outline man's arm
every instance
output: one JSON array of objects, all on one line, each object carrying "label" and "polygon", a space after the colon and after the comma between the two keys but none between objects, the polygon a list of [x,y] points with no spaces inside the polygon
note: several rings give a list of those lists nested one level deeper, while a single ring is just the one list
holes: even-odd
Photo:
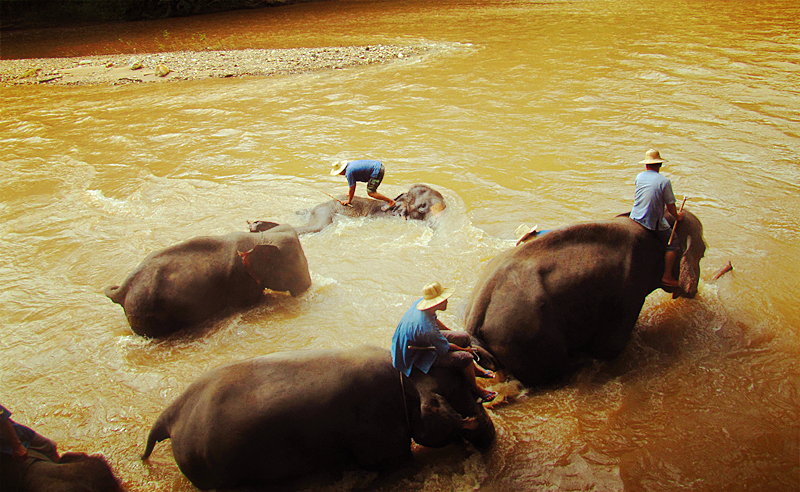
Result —
[{"label": "man's arm", "polygon": [[677,221],[681,221],[683,218],[683,212],[679,212],[674,202],[669,204],[666,204],[666,207],[670,214],[674,217],[675,217]]},{"label": "man's arm", "polygon": [[349,188],[349,193],[348,200],[346,201],[341,201],[342,205],[346,206],[350,204],[352,201],[354,197],[356,186],[354,185]]}]

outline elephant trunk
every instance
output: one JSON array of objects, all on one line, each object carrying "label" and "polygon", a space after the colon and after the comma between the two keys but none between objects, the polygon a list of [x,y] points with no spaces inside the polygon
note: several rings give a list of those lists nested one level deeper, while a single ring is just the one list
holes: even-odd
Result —
[{"label": "elephant trunk", "polygon": [[472,417],[477,421],[477,427],[473,429],[465,428],[462,433],[462,437],[474,445],[474,446],[481,451],[485,451],[491,446],[495,439],[496,431],[493,422],[486,412],[484,411],[478,413],[476,417]]}]

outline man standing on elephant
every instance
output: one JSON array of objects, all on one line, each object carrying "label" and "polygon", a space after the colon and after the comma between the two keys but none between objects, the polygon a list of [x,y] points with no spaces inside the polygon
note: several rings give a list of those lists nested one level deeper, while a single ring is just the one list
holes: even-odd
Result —
[{"label": "man standing on elephant", "polygon": [[385,167],[382,162],[374,160],[356,160],[352,161],[340,161],[333,163],[330,175],[342,175],[346,176],[349,187],[348,199],[344,201],[339,200],[342,205],[346,206],[350,204],[355,194],[356,184],[359,181],[367,183],[367,194],[372,198],[388,202],[388,205],[384,206],[384,210],[389,208],[395,205],[395,201],[377,192],[377,188],[381,184],[385,171]]},{"label": "man standing on elephant", "polygon": [[678,221],[683,220],[683,214],[676,209],[674,196],[671,183],[669,179],[660,174],[660,170],[662,163],[668,160],[661,158],[659,150],[651,149],[646,152],[646,159],[639,163],[646,165],[646,170],[640,173],[636,178],[636,187],[634,205],[629,217],[649,230],[654,231],[666,245],[665,268],[662,278],[662,286],[668,288],[678,287],[678,281],[674,278],[672,270],[679,251],[679,247],[674,240],[669,244],[671,233],[669,224],[665,218],[665,208]]},{"label": "man standing on elephant", "polygon": [[[442,287],[438,281],[425,286],[423,290],[423,298],[417,300],[400,320],[393,337],[391,350],[394,367],[402,372],[408,377],[415,366],[426,375],[433,365],[446,364],[466,355],[471,359],[475,351],[470,345],[471,339],[468,333],[450,330],[437,318],[436,311],[444,311],[447,307],[447,300],[452,294],[452,289]],[[496,392],[484,390],[477,385],[475,364],[470,360],[465,366],[465,371],[473,386],[473,390],[482,402],[490,402],[497,396]],[[477,368],[481,373],[481,377],[491,378],[495,376],[490,372]]]}]

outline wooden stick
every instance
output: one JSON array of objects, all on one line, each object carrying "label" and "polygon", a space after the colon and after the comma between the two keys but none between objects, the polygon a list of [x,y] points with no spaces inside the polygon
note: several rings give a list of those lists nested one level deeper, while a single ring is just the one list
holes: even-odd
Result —
[{"label": "wooden stick", "polygon": [[[340,200],[334,196],[326,192],[322,192],[324,193],[330,197],[342,203],[341,200]],[[352,207],[352,205],[350,204],[345,205],[348,206]]]},{"label": "wooden stick", "polygon": [[712,282],[717,280],[725,274],[733,270],[732,264],[729,260],[727,264],[717,271],[712,278]]},{"label": "wooden stick", "polygon": [[[678,223],[679,222],[678,217],[675,217],[675,223],[674,223],[672,231],[668,241],[667,245],[671,244],[671,242],[675,233]],[[684,197],[682,204],[678,213],[680,214],[683,210],[685,204],[688,197]]]}]

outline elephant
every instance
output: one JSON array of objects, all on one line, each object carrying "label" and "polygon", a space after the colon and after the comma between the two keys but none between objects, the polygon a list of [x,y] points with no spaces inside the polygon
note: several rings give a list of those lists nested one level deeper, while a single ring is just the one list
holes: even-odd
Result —
[{"label": "elephant", "polygon": [[173,456],[184,475],[199,489],[233,488],[296,483],[298,479],[329,473],[340,473],[355,466],[375,470],[389,470],[391,466],[412,459],[411,439],[423,446],[440,447],[465,439],[481,450],[487,449],[494,441],[495,431],[492,421],[473,393],[464,371],[465,364],[473,364],[471,355],[451,365],[434,366],[426,375],[416,368],[409,378],[393,367],[390,351],[370,344],[346,349],[314,349],[275,353],[218,367],[201,376],[161,413],[150,430],[142,459],[147,461],[157,442],[171,438]]},{"label": "elephant", "polygon": [[[355,196],[349,206],[343,206],[339,200],[335,199],[319,204],[310,211],[310,219],[306,225],[295,228],[298,234],[303,234],[319,232],[332,223],[335,215],[339,214],[351,217],[383,217],[396,216],[418,220],[427,220],[435,216],[444,210],[446,206],[443,196],[437,191],[424,184],[415,184],[406,192],[395,198],[395,205],[384,210],[387,202]],[[257,222],[248,222],[251,232],[261,231],[262,224],[271,224],[268,222],[255,221]]]},{"label": "elephant", "polygon": [[307,260],[298,237],[291,226],[274,224],[272,228],[259,233],[236,232],[221,236],[197,237],[148,255],[120,286],[109,286],[104,292],[113,302],[122,305],[129,324],[135,333],[148,337],[161,337],[208,320],[230,309],[242,309],[255,304],[264,298],[264,289],[287,291],[296,296],[308,289],[311,283]]},{"label": "elephant", "polygon": [[[591,359],[611,361],[621,354],[629,339],[646,297],[660,286],[664,267],[665,246],[656,235],[623,214],[611,220],[584,223],[558,228],[541,235],[536,235],[491,260],[477,282],[465,309],[465,330],[474,337],[484,367],[497,370],[504,369],[528,387],[542,387],[560,383]],[[676,230],[682,255],[675,267],[680,286],[673,291],[673,298],[681,296],[692,298],[696,295],[700,273],[699,265],[706,249],[701,222],[693,213],[686,211]]]},{"label": "elephant", "polygon": [[0,453],[0,489],[4,492],[120,492],[124,490],[105,459],[99,455],[90,456],[83,453],[64,453],[56,463],[35,452],[29,452],[29,458],[23,462],[17,462],[8,454]]}]

